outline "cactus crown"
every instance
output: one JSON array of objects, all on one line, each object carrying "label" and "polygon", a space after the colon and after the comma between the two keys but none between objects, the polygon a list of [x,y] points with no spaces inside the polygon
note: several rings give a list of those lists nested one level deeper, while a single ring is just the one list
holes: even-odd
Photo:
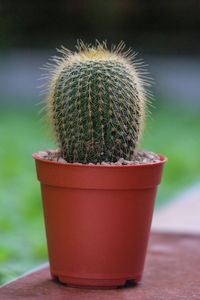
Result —
[{"label": "cactus crown", "polygon": [[130,50],[123,53],[124,44],[122,43],[108,51],[105,43],[101,44],[97,42],[96,46],[88,46],[79,41],[77,48],[77,52],[73,53],[63,47],[58,51],[62,53],[62,57],[54,57],[52,61],[56,62],[56,66],[49,64],[47,67],[50,72],[50,77],[48,89],[48,96],[46,100],[46,108],[53,125],[57,139],[61,148],[63,157],[69,162],[92,163],[96,163],[104,161],[114,162],[121,158],[131,160],[133,155],[143,128],[147,98],[147,92],[145,89],[148,83],[141,71],[141,62],[133,62],[134,54],[130,55]]}]

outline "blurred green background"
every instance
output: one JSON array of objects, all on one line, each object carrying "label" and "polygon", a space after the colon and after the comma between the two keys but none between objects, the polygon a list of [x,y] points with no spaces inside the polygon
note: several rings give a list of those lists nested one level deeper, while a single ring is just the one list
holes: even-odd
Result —
[{"label": "blurred green background", "polygon": [[97,38],[101,40],[107,39],[109,44],[118,42],[122,39],[143,57],[149,65],[149,69],[156,83],[152,88],[154,95],[153,105],[147,121],[141,147],[167,156],[169,160],[165,167],[162,184],[159,188],[157,199],[157,206],[167,202],[176,194],[198,181],[200,176],[200,161],[199,157],[200,141],[200,92],[199,88],[200,68],[200,44],[197,39],[200,25],[198,10],[196,6],[196,1],[140,1],[85,1],[85,5],[80,1],[51,1],[47,4],[41,1],[28,2],[19,0],[14,3],[10,1],[2,1],[0,8],[0,62],[1,66],[0,71],[0,136],[1,140],[0,151],[0,285],[14,278],[47,260],[47,252],[39,182],[37,182],[34,161],[31,154],[37,151],[56,147],[55,143],[39,113],[41,107],[37,105],[42,99],[37,88],[40,83],[37,79],[42,76],[42,72],[39,68],[47,61],[50,55],[56,54],[55,48],[63,44],[73,50],[77,38],[81,38],[85,41],[92,42]]}]

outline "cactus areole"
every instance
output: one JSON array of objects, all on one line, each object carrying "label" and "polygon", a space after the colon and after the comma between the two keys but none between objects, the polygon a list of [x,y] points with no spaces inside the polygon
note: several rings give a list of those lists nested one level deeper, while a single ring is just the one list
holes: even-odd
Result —
[{"label": "cactus areole", "polygon": [[107,48],[105,43],[94,46],[87,46],[80,42],[77,47],[78,51],[73,53],[64,48],[61,49],[62,57],[53,58],[56,64],[47,67],[50,75],[48,92],[48,96],[46,102],[47,113],[53,126],[64,159],[70,163],[77,162],[86,164],[91,163],[95,164],[103,161],[116,162],[120,157],[130,161],[133,155],[143,128],[145,114],[147,90],[145,88],[148,84],[148,79],[145,79],[145,75],[142,69],[140,61],[134,61],[135,54],[130,55],[130,50],[123,53],[124,44],[121,43],[110,51]]},{"label": "cactus areole", "polygon": [[70,286],[97,288],[114,288],[125,285],[127,281],[135,284],[141,280],[143,271],[157,187],[161,180],[164,163],[168,160],[160,154],[156,162],[133,165],[118,165],[118,160],[122,158],[127,161],[137,157],[135,152],[143,127],[146,110],[148,81],[139,61],[134,61],[129,51],[124,52],[122,43],[108,51],[106,45],[97,43],[95,47],[85,46],[82,42],[78,44],[78,52],[72,53],[64,48],[60,50],[63,56],[54,58],[54,63],[47,65],[49,79],[47,88],[48,94],[45,107],[61,151],[61,156],[57,162],[40,156],[41,152],[33,154],[36,162],[37,174],[41,185],[51,276]]}]

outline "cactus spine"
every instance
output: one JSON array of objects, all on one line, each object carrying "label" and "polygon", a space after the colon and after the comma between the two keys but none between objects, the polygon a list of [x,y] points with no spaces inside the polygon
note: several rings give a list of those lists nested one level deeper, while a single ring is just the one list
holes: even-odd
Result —
[{"label": "cactus spine", "polygon": [[49,81],[48,96],[46,100],[48,114],[52,121],[59,144],[61,148],[63,157],[69,162],[92,163],[96,163],[104,161],[115,162],[121,157],[128,160],[132,158],[142,130],[144,121],[147,93],[144,87],[148,84],[139,70],[138,64],[133,62],[129,51],[122,53],[124,46],[122,42],[110,51],[108,51],[105,43],[101,44],[98,43],[94,46],[87,46],[81,42],[77,46],[78,51],[73,53],[63,47],[60,51],[63,57],[55,57],[54,60],[58,64],[52,68],[49,66],[51,77]]}]

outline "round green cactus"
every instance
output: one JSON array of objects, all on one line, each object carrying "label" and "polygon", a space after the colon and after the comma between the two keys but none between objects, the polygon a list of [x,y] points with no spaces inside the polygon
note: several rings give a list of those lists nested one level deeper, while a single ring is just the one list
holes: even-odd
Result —
[{"label": "round green cactus", "polygon": [[98,44],[93,47],[79,43],[77,52],[73,53],[64,48],[59,51],[64,55],[60,58],[55,58],[57,65],[52,69],[49,84],[49,93],[47,99],[47,110],[52,122],[63,156],[68,162],[91,163],[96,163],[104,161],[115,162],[121,157],[128,160],[132,158],[140,136],[144,122],[146,102],[146,92],[144,88],[147,83],[138,70],[137,63],[132,62],[132,57],[128,56],[128,52],[122,53],[123,44],[121,43],[109,52],[105,44]]}]

